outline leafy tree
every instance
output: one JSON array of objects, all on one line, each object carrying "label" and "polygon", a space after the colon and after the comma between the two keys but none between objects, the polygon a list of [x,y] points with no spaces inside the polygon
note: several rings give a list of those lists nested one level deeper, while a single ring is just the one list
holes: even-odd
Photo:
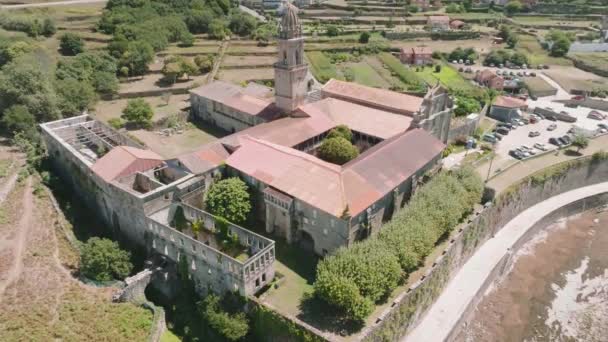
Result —
[{"label": "leafy tree", "polygon": [[456,98],[456,107],[454,110],[454,114],[457,116],[465,116],[470,114],[479,112],[481,109],[479,102],[475,99],[470,97],[460,96]]},{"label": "leafy tree", "polygon": [[231,222],[238,224],[245,222],[252,208],[250,196],[247,185],[237,177],[233,177],[222,180],[215,183],[211,186],[206,196],[205,203],[208,210],[213,214],[217,216],[222,217]]},{"label": "leafy tree", "polygon": [[446,13],[461,13],[463,12],[463,8],[459,5],[455,3],[450,3],[446,8]]},{"label": "leafy tree", "polygon": [[368,43],[370,38],[370,34],[367,32],[362,32],[359,37],[359,42],[365,44],[367,44]]},{"label": "leafy tree", "polygon": [[151,63],[154,57],[154,51],[151,45],[145,42],[140,41],[136,41],[128,43],[126,51],[122,54],[119,63],[121,68],[123,65],[129,69],[129,75],[134,76],[144,75],[148,70],[148,64]]},{"label": "leafy tree", "polygon": [[203,317],[213,329],[219,333],[225,338],[230,341],[235,341],[239,340],[245,336],[249,330],[248,320],[243,312],[231,314],[221,309],[220,304],[220,298],[213,294],[208,294],[202,301],[198,303],[199,310]]},{"label": "leafy tree", "polygon": [[442,69],[442,65],[441,64],[437,64],[435,67],[435,73],[440,73]]},{"label": "leafy tree", "polygon": [[324,140],[318,150],[318,157],[328,162],[340,165],[344,164],[349,161],[355,158],[359,155],[358,149],[348,140],[342,137],[332,137]]},{"label": "leafy tree", "polygon": [[121,249],[117,242],[104,238],[92,237],[83,245],[81,251],[80,270],[85,276],[98,281],[109,281],[113,279],[123,279],[130,274],[133,268],[130,258],[130,253]]},{"label": "leafy tree", "polygon": [[339,30],[337,26],[333,25],[329,25],[326,29],[326,32],[327,36],[332,37],[338,36],[339,34]]},{"label": "leafy tree", "polygon": [[505,6],[505,13],[508,15],[512,15],[516,13],[521,12],[523,8],[523,6],[521,2],[516,0],[511,0],[513,1],[509,1]]},{"label": "leafy tree", "polygon": [[91,106],[97,99],[97,95],[92,85],[86,82],[79,81],[71,78],[70,79],[60,80],[56,82],[56,90],[59,102],[58,104],[60,110],[65,117],[69,117],[82,114],[83,111]]},{"label": "leafy tree", "polygon": [[44,36],[49,37],[55,34],[57,30],[53,20],[49,18],[46,18],[43,20],[41,32]]},{"label": "leafy tree", "polygon": [[249,36],[253,34],[257,26],[257,20],[252,16],[248,14],[238,11],[231,16],[229,26],[230,31],[240,36]]},{"label": "leafy tree", "polygon": [[194,45],[195,38],[194,37],[191,33],[187,33],[182,36],[180,43],[181,46],[186,47],[190,47]]},{"label": "leafy tree", "polygon": [[151,127],[151,120],[154,114],[154,113],[150,105],[145,100],[141,98],[136,98],[128,101],[127,105],[122,113],[121,118],[132,124],[143,127]]},{"label": "leafy tree", "polygon": [[194,62],[197,66],[199,70],[200,73],[207,73],[211,71],[214,65],[215,61],[215,57],[212,55],[201,55],[195,57]]},{"label": "leafy tree", "polygon": [[32,115],[36,118],[36,122],[44,122],[54,120],[60,118],[60,113],[57,103],[57,97],[52,82],[52,76],[49,71],[45,69],[43,58],[39,55],[33,56],[28,55],[18,59],[4,66],[0,72],[0,112],[16,104],[24,105]]},{"label": "leafy tree", "polygon": [[224,20],[218,19],[214,19],[209,26],[208,34],[210,39],[222,40],[227,37],[230,33],[226,24]]},{"label": "leafy tree", "polygon": [[551,46],[551,50],[550,52],[551,56],[557,57],[561,57],[566,56],[570,48],[571,43],[569,39],[566,37],[561,37],[556,40],[555,40]]},{"label": "leafy tree", "polygon": [[349,141],[352,141],[353,136],[352,132],[348,126],[344,125],[338,125],[329,132],[327,136],[327,139],[329,139],[337,137],[341,137]]},{"label": "leafy tree", "polygon": [[161,71],[165,79],[169,81],[170,83],[174,83],[178,80],[176,79],[181,75],[181,71],[180,64],[176,61],[172,61],[174,62],[165,62],[165,63]]},{"label": "leafy tree", "polygon": [[60,50],[63,55],[72,56],[76,55],[84,51],[84,42],[82,38],[78,35],[74,33],[70,32],[66,32],[61,36],[60,41]]},{"label": "leafy tree", "polygon": [[36,47],[31,43],[27,41],[23,40],[18,40],[20,41],[11,42],[4,46],[0,48],[0,66],[4,65],[20,57],[33,51]]},{"label": "leafy tree", "polygon": [[13,105],[5,110],[2,116],[1,122],[3,127],[5,127],[10,133],[14,134],[18,132],[28,132],[31,130],[35,130],[36,122],[35,117],[31,114],[26,106],[20,105]]},{"label": "leafy tree", "polygon": [[577,152],[581,153],[580,152],[580,150],[583,149],[587,148],[589,144],[589,138],[586,136],[582,134],[575,134],[572,140],[572,145],[576,147],[577,147]]},{"label": "leafy tree", "polygon": [[214,18],[214,13],[209,10],[193,10],[186,16],[185,21],[188,27],[189,31],[196,34],[199,33],[204,33],[208,32],[210,25]]}]

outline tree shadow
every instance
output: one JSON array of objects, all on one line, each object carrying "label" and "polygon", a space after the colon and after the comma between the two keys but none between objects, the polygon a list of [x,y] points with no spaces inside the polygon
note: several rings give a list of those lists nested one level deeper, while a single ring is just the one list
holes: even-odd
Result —
[{"label": "tree shadow", "polygon": [[579,157],[583,155],[580,151],[572,150],[573,149],[569,149],[564,151],[564,155],[574,157]]},{"label": "tree shadow", "polygon": [[297,318],[323,331],[327,331],[340,336],[348,336],[359,332],[364,326],[364,322],[354,321],[348,318],[341,312],[331,307],[322,300],[312,294],[306,294],[299,306],[300,312],[297,316]]}]

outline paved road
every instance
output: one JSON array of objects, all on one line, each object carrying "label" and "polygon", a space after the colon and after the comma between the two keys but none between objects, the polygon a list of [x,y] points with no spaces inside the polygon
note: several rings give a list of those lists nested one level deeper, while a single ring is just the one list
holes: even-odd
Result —
[{"label": "paved road", "polygon": [[608,181],[567,192],[548,199],[526,210],[512,220],[491,239],[484,244],[465,264],[450,282],[418,326],[406,337],[401,340],[407,342],[430,341],[444,341],[449,335],[453,328],[467,308],[494,268],[508,252],[508,251],[527,230],[549,213],[567,204],[592,195],[608,192]]},{"label": "paved road", "polygon": [[40,3],[23,4],[11,5],[4,5],[0,6],[0,9],[4,10],[8,10],[30,8],[38,8],[58,6],[76,5],[83,4],[105,3],[109,0],[67,0],[65,1],[48,2]]}]

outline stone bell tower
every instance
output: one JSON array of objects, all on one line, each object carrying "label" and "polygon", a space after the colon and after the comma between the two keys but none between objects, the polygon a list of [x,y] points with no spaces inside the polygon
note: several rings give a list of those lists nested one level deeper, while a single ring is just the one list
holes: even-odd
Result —
[{"label": "stone bell tower", "polygon": [[308,67],[304,60],[304,39],[302,35],[302,28],[297,15],[298,9],[293,5],[288,2],[284,2],[283,7],[283,14],[279,27],[278,50],[278,61],[274,64],[275,76],[275,101],[276,105],[287,113],[291,112],[304,102],[307,92],[307,85],[306,78],[308,71]]}]

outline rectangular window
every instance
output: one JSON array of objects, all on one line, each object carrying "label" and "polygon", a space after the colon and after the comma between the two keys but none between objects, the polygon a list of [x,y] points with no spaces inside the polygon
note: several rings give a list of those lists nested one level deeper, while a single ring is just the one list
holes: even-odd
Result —
[{"label": "rectangular window", "polygon": [[335,226],[335,220],[334,219],[330,219],[330,225],[333,229]]},{"label": "rectangular window", "polygon": [[264,274],[266,273],[262,274],[262,282],[265,282],[266,280],[266,274]]},{"label": "rectangular window", "polygon": [[313,210],[313,216],[316,220],[317,216],[317,210]]}]

